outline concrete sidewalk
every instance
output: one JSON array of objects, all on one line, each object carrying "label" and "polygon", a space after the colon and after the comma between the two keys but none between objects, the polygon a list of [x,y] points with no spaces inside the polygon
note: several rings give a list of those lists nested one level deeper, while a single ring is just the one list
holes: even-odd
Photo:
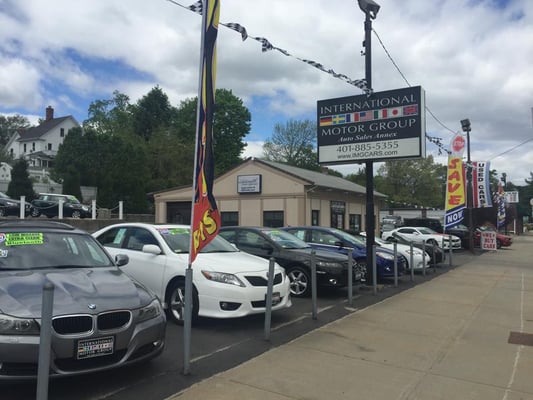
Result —
[{"label": "concrete sidewalk", "polygon": [[239,366],[211,377],[169,398],[175,400],[201,399],[205,400],[218,399],[224,400],[351,399],[389,400],[393,399],[494,400],[533,399],[533,235],[515,236],[512,248],[482,254],[466,264],[442,274],[433,279],[309,333],[289,343],[271,350]]}]

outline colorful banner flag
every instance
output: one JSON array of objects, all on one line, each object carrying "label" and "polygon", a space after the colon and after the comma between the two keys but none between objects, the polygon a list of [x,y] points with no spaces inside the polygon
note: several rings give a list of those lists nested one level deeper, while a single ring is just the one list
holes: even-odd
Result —
[{"label": "colorful banner flag", "polygon": [[505,193],[503,187],[503,185],[501,181],[499,181],[498,186],[498,191],[496,195],[497,211],[497,227],[498,229],[506,227],[505,226],[506,217],[505,200]]},{"label": "colorful banner flag", "polygon": [[213,116],[215,101],[216,64],[216,42],[218,30],[219,12],[219,0],[205,0],[204,21],[202,36],[201,71],[198,100],[196,147],[193,203],[191,221],[191,245],[189,263],[193,262],[200,250],[210,242],[217,234],[220,227],[220,214],[213,193],[214,169],[213,138]]},{"label": "colorful banner flag", "polygon": [[319,121],[319,126],[337,125],[349,123],[380,120],[417,115],[418,113],[418,104],[399,107],[369,110],[344,114],[339,114],[321,117]]},{"label": "colorful banner flag", "polygon": [[490,169],[490,162],[472,162],[473,198],[473,207],[475,208],[492,207],[492,203],[490,187],[490,181],[489,177]]},{"label": "colorful banner flag", "polygon": [[444,227],[445,229],[453,227],[459,224],[464,218],[464,214],[466,201],[465,190],[465,178],[464,169],[461,157],[450,155],[448,159],[447,176],[446,195],[445,210]]}]

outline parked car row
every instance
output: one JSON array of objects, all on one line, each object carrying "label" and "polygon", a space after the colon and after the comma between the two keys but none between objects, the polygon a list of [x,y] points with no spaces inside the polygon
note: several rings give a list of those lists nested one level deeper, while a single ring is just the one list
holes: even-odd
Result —
[{"label": "parked car row", "polygon": [[[25,202],[25,216],[40,217],[42,214],[49,218],[58,217],[59,213],[60,202],[63,203],[62,208],[64,218],[88,218],[92,217],[92,210],[90,206],[81,203],[75,196],[71,195],[52,193],[40,193],[37,198],[29,202]],[[19,200],[13,199],[0,191],[0,217],[11,216],[19,216],[21,204]]]}]

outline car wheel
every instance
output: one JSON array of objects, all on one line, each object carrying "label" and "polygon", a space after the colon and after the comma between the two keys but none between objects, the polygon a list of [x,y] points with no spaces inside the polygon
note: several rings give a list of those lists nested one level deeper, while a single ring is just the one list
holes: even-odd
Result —
[{"label": "car wheel", "polygon": [[0,207],[0,217],[4,217],[6,214],[5,208],[4,207]]},{"label": "car wheel", "polygon": [[433,239],[429,239],[427,242],[427,244],[431,246],[435,245],[436,246],[438,245],[437,241]]},{"label": "car wheel", "polygon": [[[167,305],[166,312],[169,319],[176,324],[181,325],[184,323],[185,309],[185,279],[180,279],[180,280],[173,282],[167,291],[166,301]],[[199,304],[198,299],[198,295],[196,289],[193,289],[193,295],[192,320],[196,319],[198,315]]]},{"label": "car wheel", "polygon": [[297,266],[288,268],[287,272],[290,282],[290,291],[292,296],[299,297],[306,297],[310,295],[311,289],[311,277],[309,271],[304,267]]},{"label": "car wheel", "polygon": [[73,211],[71,216],[73,217],[71,218],[80,219],[81,217],[81,212],[77,210],[75,210],[76,211]]},{"label": "car wheel", "polygon": [[40,211],[36,208],[32,208],[31,212],[31,216],[34,217],[39,217],[41,215]]},{"label": "car wheel", "polygon": [[496,241],[497,247],[497,249],[500,249],[502,246],[501,240],[497,239]]}]

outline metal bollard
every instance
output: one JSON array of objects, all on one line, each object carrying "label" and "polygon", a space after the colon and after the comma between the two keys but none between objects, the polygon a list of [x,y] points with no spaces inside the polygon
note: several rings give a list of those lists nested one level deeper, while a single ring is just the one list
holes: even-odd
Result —
[{"label": "metal bollard", "polygon": [[64,202],[61,198],[59,201],[58,210],[58,219],[63,219],[64,217],[63,208]]},{"label": "metal bollard", "polygon": [[273,291],[274,273],[275,259],[270,257],[269,264],[268,281],[267,285],[266,302],[265,316],[264,339],[269,341],[270,337],[271,325],[272,303]]},{"label": "metal bollard", "polygon": [[[452,265],[452,256],[453,252],[451,248],[451,247],[450,245],[449,254],[449,267],[452,267],[453,263]],[[449,235],[449,241],[451,244],[451,235]]]},{"label": "metal bollard", "polygon": [[[433,257],[433,273],[434,273],[438,272],[436,270],[436,257]],[[433,243],[433,251],[434,255],[436,251],[436,247],[437,247],[435,243]]]},{"label": "metal bollard", "polygon": [[[413,246],[413,242],[410,242],[410,269],[411,281],[414,281],[414,263]],[[425,254],[425,252],[422,253]],[[425,257],[422,258],[425,259]]]},{"label": "metal bollard", "polygon": [[317,289],[316,266],[316,250],[313,249],[311,252],[311,275],[312,297],[312,319],[316,320],[317,318]]},{"label": "metal bollard", "polygon": [[185,286],[185,303],[183,333],[184,346],[183,359],[183,375],[190,375],[190,363],[191,341],[192,317],[192,287],[193,273],[190,263],[187,269],[186,267]]},{"label": "metal bollard", "polygon": [[43,287],[41,321],[40,340],[38,366],[37,386],[36,397],[37,400],[46,400],[48,397],[48,388],[50,363],[51,343],[52,322],[53,308],[54,286],[51,282],[46,282]]},{"label": "metal bollard", "polygon": [[[423,262],[423,264],[422,273],[424,277],[426,274],[426,261],[424,257]],[[424,240],[422,240],[423,248],[424,250],[426,247],[426,241]]]},{"label": "metal bollard", "polygon": [[353,304],[353,274],[354,266],[353,249],[348,249],[348,277],[347,275],[348,281],[348,303],[351,307]]},{"label": "metal bollard", "polygon": [[394,242],[393,246],[394,256],[394,287],[398,287],[398,259],[397,246],[397,242]]},{"label": "metal bollard", "polygon": [[372,247],[372,268],[373,274],[372,272],[373,280],[373,294],[376,295],[377,293],[377,277],[376,258],[376,250],[377,246],[374,244]]}]

